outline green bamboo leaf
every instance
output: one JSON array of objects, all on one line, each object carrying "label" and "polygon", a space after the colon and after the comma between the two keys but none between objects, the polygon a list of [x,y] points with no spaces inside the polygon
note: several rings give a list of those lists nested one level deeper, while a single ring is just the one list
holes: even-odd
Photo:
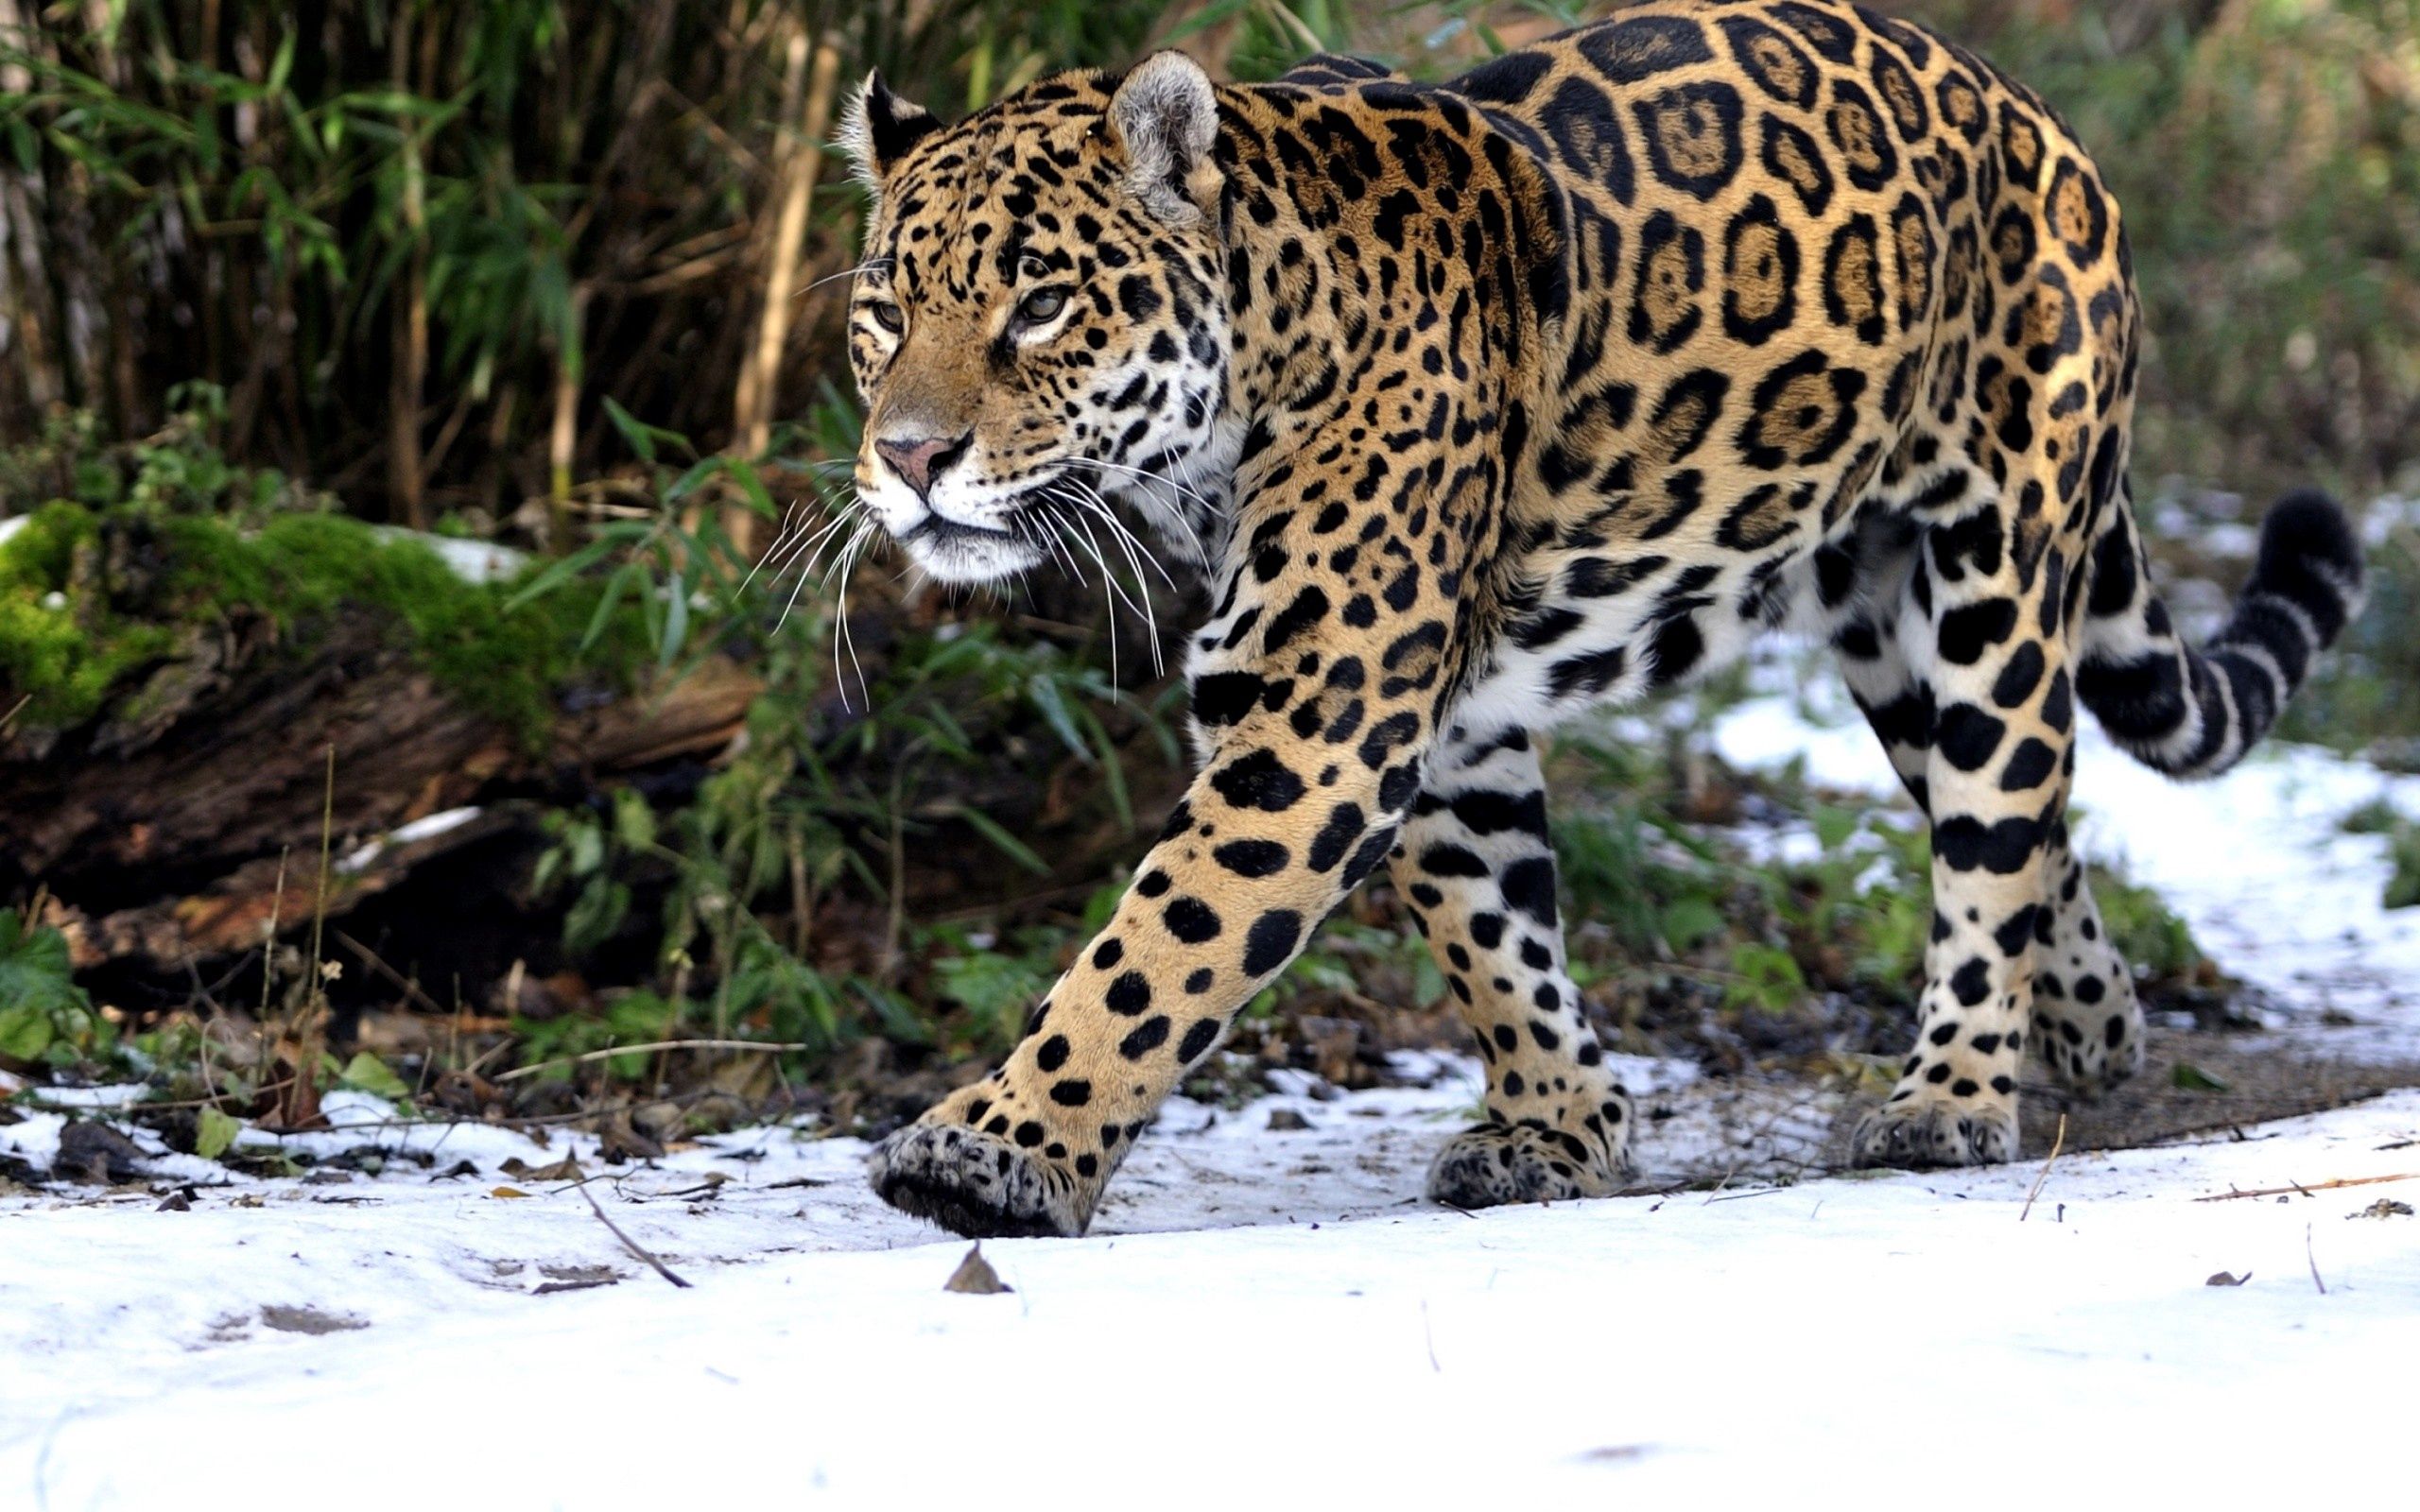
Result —
[{"label": "green bamboo leaf", "polygon": [[623,599],[635,586],[639,588],[644,602],[644,571],[635,562],[627,563],[609,577],[578,648],[584,653],[596,644],[605,632]]},{"label": "green bamboo leaf", "polygon": [[642,461],[651,464],[656,460],[655,440],[652,428],[636,420],[625,407],[610,396],[602,396],[602,405],[609,419],[632,451]]},{"label": "green bamboo leaf", "polygon": [[955,813],[1004,854],[1023,868],[1037,875],[1048,876],[1051,868],[1041,857],[988,816],[970,806],[960,805]]},{"label": "green bamboo leaf", "polygon": [[659,668],[669,669],[677,660],[687,637],[690,621],[690,588],[685,574],[676,574],[672,579],[666,602],[666,617],[663,642],[659,649]]},{"label": "green bamboo leaf", "polygon": [[612,549],[612,541],[600,540],[590,543],[578,551],[546,566],[505,600],[503,610],[509,615],[550,593],[596,563]]},{"label": "green bamboo leaf", "polygon": [[1089,764],[1093,759],[1054,676],[1046,670],[1035,673],[1029,680],[1028,691],[1030,699],[1070,752]]},{"label": "green bamboo leaf", "polygon": [[1122,829],[1131,832],[1135,828],[1135,819],[1122,764],[1104,725],[1088,709],[1084,713],[1085,722],[1093,737],[1111,802]]}]

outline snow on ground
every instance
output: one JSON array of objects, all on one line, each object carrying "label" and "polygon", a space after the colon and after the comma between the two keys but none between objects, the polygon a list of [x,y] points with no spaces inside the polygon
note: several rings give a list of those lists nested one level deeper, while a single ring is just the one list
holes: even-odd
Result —
[{"label": "snow on ground", "polygon": [[[1478,1068],[1459,1057],[1406,1057],[1409,1087],[1341,1095],[1304,1075],[1240,1109],[1174,1103],[1122,1173],[1090,1239],[987,1244],[1008,1296],[944,1292],[966,1246],[882,1207],[863,1186],[861,1143],[769,1127],[702,1140],[645,1167],[605,1167],[588,1137],[397,1123],[374,1098],[332,1096],[333,1131],[275,1141],[321,1163],[302,1177],[256,1181],[146,1142],[150,1189],[70,1189],[0,1201],[0,1509],[211,1507],[303,1496],[354,1508],[710,1506],[818,1500],[868,1506],[1356,1502],[1423,1506],[1548,1493],[1823,1504],[1942,1493],[1988,1507],[2074,1492],[2222,1506],[2356,1497],[2406,1503],[2410,1362],[2420,1355],[2420,1090],[2223,1140],[1975,1172],[1818,1177],[1837,1095],[1626,1060],[1642,1109],[1640,1196],[1465,1216],[1418,1202],[1426,1161],[1478,1100]],[[2166,784],[2088,735],[2080,785],[2085,846],[2159,890],[2227,966],[2273,994],[2274,1031],[2309,1049],[2384,1059],[2420,1056],[2420,916],[2385,914],[2383,842],[2339,832],[2342,814],[2379,795],[2420,813],[2420,782],[2288,747],[2194,789]],[[1817,783],[1886,792],[1888,765],[1851,710],[1771,691],[1715,722],[1717,749],[1754,768],[1801,753]],[[69,1117],[105,1113],[128,1091],[97,1088],[0,1126],[0,1152],[46,1167]],[[586,1197],[691,1285],[660,1280],[600,1222]]]},{"label": "snow on ground", "polygon": [[[2221,1505],[2409,1497],[2410,1362],[2420,1353],[2420,1219],[2375,1203],[2420,1200],[2420,1091],[2194,1146],[2064,1158],[2056,1164],[1697,1191],[1467,1215],[1409,1204],[1419,1164],[1468,1091],[1450,1075],[1431,1090],[1266,1099],[1197,1132],[1172,1112],[1089,1240],[987,1243],[1007,1296],[944,1292],[966,1246],[879,1208],[861,1186],[861,1144],[763,1130],[718,1139],[589,1188],[619,1226],[692,1284],[676,1290],[623,1250],[570,1182],[502,1174],[589,1149],[486,1128],[381,1128],[311,1137],[329,1154],[365,1136],[480,1170],[449,1179],[394,1155],[377,1180],[237,1182],[197,1190],[189,1211],[155,1211],[156,1196],[9,1202],[0,1221],[0,1506],[49,1509],[210,1507],[300,1496],[350,1508],[854,1505],[1311,1503],[1435,1505],[1560,1492],[1723,1503],[1873,1501],[1955,1486],[1960,1504],[2006,1505],[2075,1490]],[[37,1154],[50,1122],[37,1116],[0,1133]],[[1302,1134],[1265,1128],[1279,1108],[1315,1122]]]}]

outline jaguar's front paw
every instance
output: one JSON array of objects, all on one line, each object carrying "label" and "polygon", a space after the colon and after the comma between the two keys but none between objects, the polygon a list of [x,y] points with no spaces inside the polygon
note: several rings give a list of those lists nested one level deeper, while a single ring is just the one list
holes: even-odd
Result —
[{"label": "jaguar's front paw", "polygon": [[2018,1126],[2014,1097],[1995,1093],[1961,1099],[1928,1086],[1901,1095],[1869,1114],[1858,1124],[1852,1139],[1853,1161],[1859,1166],[1923,1168],[2003,1163],[2013,1159],[2016,1151]]},{"label": "jaguar's front paw", "polygon": [[1461,1209],[1602,1196],[1616,1191],[1623,1172],[1620,1152],[1568,1132],[1488,1122],[1461,1131],[1441,1152],[1430,1169],[1426,1192],[1432,1202]]},{"label": "jaguar's front paw", "polygon": [[968,1237],[1080,1236],[1088,1225],[1092,1204],[1070,1172],[1040,1155],[978,1129],[956,1124],[923,1122],[897,1130],[879,1143],[868,1159],[872,1183],[878,1195],[890,1205]]}]

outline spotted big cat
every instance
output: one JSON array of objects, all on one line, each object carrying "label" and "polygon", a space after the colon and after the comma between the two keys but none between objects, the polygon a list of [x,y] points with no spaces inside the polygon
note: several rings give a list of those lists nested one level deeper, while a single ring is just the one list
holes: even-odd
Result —
[{"label": "spotted big cat", "polygon": [[2340,508],[2314,492],[2275,504],[2233,615],[2200,645],[2184,639],[2148,579],[2127,477],[2142,331],[2121,215],[2088,155],[2039,96],[1937,34],[1829,0],[1637,5],[1432,85],[1324,56],[1267,85],[1218,85],[1183,54],[1045,78],[951,126],[868,79],[843,131],[873,206],[848,314],[849,351],[869,414],[854,475],[861,507],[931,578],[993,583],[1046,563],[1078,499],[1115,500],[1206,585],[1186,666],[1200,768],[1109,921],[1039,1004],[1007,1061],[880,1143],[870,1169],[887,1200],[966,1234],[1080,1234],[1156,1108],[1349,890],[1384,866],[1426,936],[1487,1067],[1483,1118],[1443,1143],[1429,1195],[1461,1207],[1603,1195],[1622,1184],[1635,1119],[1567,971],[1536,732],[1718,669],[1775,630],[1826,644],[1930,831],[1933,911],[1916,1041],[1852,1143],[1861,1163],[1955,1166],[2012,1158],[2025,1057],[2086,1090],[2135,1072],[2144,1036],[2128,967],[2101,926],[2066,821],[2080,705],[2133,757],[2182,779],[2221,772],[2265,731],[2356,602],[2361,560]]}]

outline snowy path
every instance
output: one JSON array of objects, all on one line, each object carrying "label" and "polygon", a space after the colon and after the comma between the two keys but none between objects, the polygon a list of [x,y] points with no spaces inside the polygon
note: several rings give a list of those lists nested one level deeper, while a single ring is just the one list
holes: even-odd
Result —
[{"label": "snowy path", "polygon": [[[330,1187],[281,1181],[201,1191],[190,1212],[154,1212],[152,1199],[8,1205],[0,1223],[0,1506],[63,1509],[241,1505],[285,1494],[352,1508],[782,1505],[819,1491],[838,1505],[1202,1505],[1214,1497],[1425,1506],[1556,1491],[1737,1505],[1753,1495],[1846,1504],[1955,1485],[1961,1504],[2007,1505],[2088,1486],[2100,1504],[2149,1492],[2163,1505],[2408,1499],[2411,1361],[2420,1357],[2420,1216],[2361,1216],[2382,1198],[2420,1203],[2420,1179],[2206,1203],[2199,1195],[2420,1172],[2420,1091],[2255,1131],[2246,1141],[2061,1160],[2020,1222],[2036,1168],[1848,1178],[1466,1215],[1396,1204],[1446,1089],[1354,1095],[1312,1108],[1322,1131],[1266,1133],[1266,1107],[1149,1143],[1128,1195],[1093,1239],[987,1244],[1011,1296],[943,1292],[964,1247],[872,1206],[857,1178],[855,1143],[756,1135],[685,1153],[599,1194],[619,1224],[695,1284],[676,1291],[621,1252],[575,1190],[524,1178],[525,1199],[493,1195],[502,1158],[556,1159],[496,1130],[458,1130],[440,1153],[481,1165],[476,1181],[412,1174]],[[708,1171],[728,1177],[713,1195],[631,1197],[698,1188]],[[542,1295],[539,1285],[611,1277],[615,1285]]]},{"label": "snowy path", "polygon": [[[1642,1101],[1644,1184],[1723,1177],[1723,1188],[1465,1216],[1416,1202],[1426,1159],[1478,1098],[1470,1062],[1414,1057],[1428,1085],[1328,1098],[1304,1079],[1238,1111],[1174,1105],[1123,1173],[1091,1239],[987,1245],[1011,1296],[944,1293],[964,1246],[879,1206],[862,1185],[862,1144],[766,1128],[713,1139],[617,1175],[580,1138],[383,1124],[375,1101],[339,1093],[330,1111],[364,1126],[291,1141],[326,1161],[366,1144],[389,1151],[378,1175],[253,1182],[184,1156],[156,1155],[154,1179],[199,1184],[185,1212],[138,1190],[0,1199],[0,1510],[250,1506],[299,1498],[354,1508],[781,1505],[808,1497],[870,1507],[956,1505],[1464,1504],[1561,1491],[1663,1504],[1862,1504],[1916,1495],[1989,1507],[2073,1496],[2166,1505],[2411,1503],[2408,1443],[2420,1331],[2420,1218],[2391,1205],[2420,1206],[2420,1090],[2205,1144],[2063,1157],[2020,1222],[2038,1168],[1789,1181],[1816,1164],[1838,1094],[1700,1079],[1671,1062],[1623,1065]],[[2343,814],[2379,795],[2420,814],[2420,782],[2288,747],[2196,789],[2154,780],[2088,735],[2080,786],[2086,846],[2161,891],[2227,968],[2271,992],[2276,1034],[2313,1053],[2376,1061],[2420,1059],[2420,910],[2383,912],[2384,841],[2338,832]],[[1891,779],[1863,727],[1766,696],[1717,721],[1716,747],[1734,765],[1761,767],[1800,750],[1815,782],[1871,792]],[[625,1252],[553,1164],[570,1155],[615,1222],[695,1285],[678,1291]],[[0,1128],[0,1151],[46,1166],[64,1118],[41,1111]],[[2289,1196],[2195,1201],[2262,1187]]]}]

